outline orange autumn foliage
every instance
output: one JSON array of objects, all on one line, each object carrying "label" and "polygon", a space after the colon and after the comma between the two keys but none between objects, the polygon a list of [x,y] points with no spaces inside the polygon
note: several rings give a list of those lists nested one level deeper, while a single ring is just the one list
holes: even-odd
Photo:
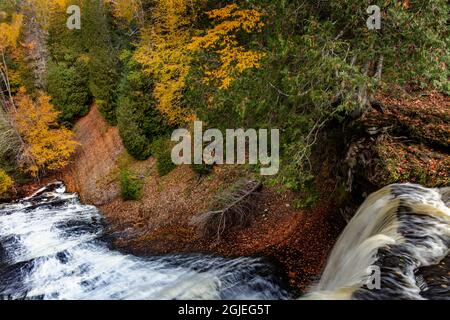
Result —
[{"label": "orange autumn foliage", "polygon": [[249,10],[241,9],[235,4],[231,4],[223,8],[207,12],[208,17],[217,23],[212,29],[207,31],[205,35],[200,37],[194,37],[188,48],[194,52],[202,50],[212,50],[218,55],[220,63],[217,68],[205,70],[205,82],[210,82],[219,81],[219,89],[227,89],[235,78],[238,75],[251,68],[261,68],[260,61],[264,56],[263,53],[253,50],[247,50],[239,44],[237,37],[238,32],[253,33],[261,32],[264,25],[262,21],[263,14],[255,10]]},{"label": "orange autumn foliage", "polygon": [[27,162],[21,164],[24,170],[34,176],[38,175],[41,170],[56,170],[61,169],[68,164],[69,158],[73,154],[78,143],[74,140],[74,136],[72,132],[65,128],[59,127],[57,120],[59,114],[50,102],[50,97],[41,93],[35,103],[27,94],[23,88],[16,97],[17,110],[13,116],[15,125],[23,139],[26,146],[24,151],[26,156]]}]

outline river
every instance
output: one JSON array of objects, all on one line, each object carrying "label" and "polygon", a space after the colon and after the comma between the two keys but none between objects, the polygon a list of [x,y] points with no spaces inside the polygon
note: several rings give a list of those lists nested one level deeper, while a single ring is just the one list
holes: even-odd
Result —
[{"label": "river", "polygon": [[280,280],[275,277],[273,267],[267,262],[259,258],[250,258],[228,259],[197,254],[138,257],[113,250],[104,236],[104,226],[100,212],[93,206],[81,204],[75,194],[65,193],[63,184],[54,184],[37,192],[32,196],[16,203],[0,206],[0,296],[6,299],[287,299],[288,293],[282,288]]}]

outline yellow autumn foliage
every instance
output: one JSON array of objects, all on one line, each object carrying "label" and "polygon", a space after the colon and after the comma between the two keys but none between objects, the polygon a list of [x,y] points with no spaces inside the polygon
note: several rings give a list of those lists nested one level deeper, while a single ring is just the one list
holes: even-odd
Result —
[{"label": "yellow autumn foliage", "polygon": [[14,183],[14,182],[8,175],[4,170],[0,169],[0,198],[4,197],[11,189],[13,187]]},{"label": "yellow autumn foliage", "polygon": [[50,22],[50,17],[53,12],[60,12],[63,11],[64,13],[70,4],[70,0],[24,0],[24,3],[30,8],[34,15],[41,28],[48,30]]},{"label": "yellow autumn foliage", "polygon": [[129,22],[131,22],[135,17],[141,6],[140,0],[106,0],[106,2],[108,2],[112,5],[113,11],[114,16],[116,17],[123,18]]},{"label": "yellow autumn foliage", "polygon": [[253,33],[261,32],[264,26],[262,20],[263,14],[256,10],[241,9],[235,4],[231,4],[223,8],[214,10],[207,12],[208,17],[217,23],[212,29],[207,31],[205,35],[200,37],[194,37],[188,47],[188,49],[194,52],[202,50],[212,50],[218,55],[220,62],[219,66],[213,69],[205,70],[205,82],[219,82],[219,89],[227,89],[235,78],[238,75],[251,68],[261,68],[260,61],[264,56],[263,53],[252,50],[247,50],[239,44],[237,37],[238,32]]},{"label": "yellow autumn foliage", "polygon": [[68,164],[69,159],[78,144],[74,139],[73,133],[69,130],[58,126],[57,119],[59,114],[50,102],[50,97],[41,93],[35,103],[26,93],[22,88],[16,97],[17,110],[13,115],[15,124],[26,145],[25,155],[27,159],[32,159],[22,164],[24,170],[36,177],[41,170],[56,170],[61,169]]},{"label": "yellow autumn foliage", "polygon": [[190,13],[193,5],[193,1],[185,0],[158,0],[154,12],[154,21],[151,26],[143,29],[141,43],[135,54],[135,58],[143,67],[145,72],[155,79],[154,95],[157,101],[157,108],[167,119],[170,124],[181,124],[195,120],[195,115],[189,110],[183,107],[182,102],[182,92],[185,87],[185,81],[188,74],[191,60],[190,53],[187,48],[191,38],[190,33],[190,25],[193,19]]},{"label": "yellow autumn foliage", "polygon": [[66,10],[69,5],[70,7],[72,1],[70,0],[27,0],[33,2],[44,8],[45,7],[52,9],[56,9],[58,7],[62,9]]},{"label": "yellow autumn foliage", "polygon": [[23,14],[14,14],[11,23],[0,23],[0,50],[4,50],[8,47],[16,48],[17,42],[20,35],[21,28],[23,23]]}]

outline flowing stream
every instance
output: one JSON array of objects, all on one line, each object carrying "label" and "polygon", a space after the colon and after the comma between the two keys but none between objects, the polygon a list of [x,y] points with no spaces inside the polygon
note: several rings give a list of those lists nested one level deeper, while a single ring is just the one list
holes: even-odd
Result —
[{"label": "flowing stream", "polygon": [[259,299],[284,299],[288,297],[286,291],[281,288],[279,280],[275,277],[273,268],[266,262],[257,258],[228,259],[201,255],[169,255],[144,258],[126,254],[113,250],[102,237],[104,229],[101,215],[95,207],[81,204],[76,195],[66,193],[62,184],[57,183],[40,190],[32,196],[16,203],[0,206],[0,298],[9,299]]},{"label": "flowing stream", "polygon": [[[0,205],[0,298],[7,299],[286,299],[291,297],[276,276],[275,269],[267,262],[259,258],[228,259],[197,254],[139,257],[122,253],[111,248],[104,236],[104,228],[101,215],[95,207],[81,204],[75,194],[66,193],[62,183],[55,183],[16,203]],[[450,299],[450,188],[440,189],[429,189],[410,184],[398,184],[386,187],[368,197],[359,209],[338,240],[329,258],[321,279],[304,298],[312,299]],[[372,270],[379,270],[378,281],[373,277]],[[376,287],[371,286],[373,278]]]}]

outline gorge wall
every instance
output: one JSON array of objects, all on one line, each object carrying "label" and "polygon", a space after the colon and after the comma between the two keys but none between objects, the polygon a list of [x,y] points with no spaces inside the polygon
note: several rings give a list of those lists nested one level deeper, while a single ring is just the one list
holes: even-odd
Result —
[{"label": "gorge wall", "polygon": [[119,196],[120,191],[118,183],[114,178],[114,171],[117,167],[117,159],[125,151],[117,128],[109,126],[99,112],[95,104],[90,110],[89,114],[79,120],[74,127],[75,136],[80,145],[69,167],[61,174],[60,179],[64,181],[69,191],[79,193],[82,202],[98,205],[104,204]]}]

